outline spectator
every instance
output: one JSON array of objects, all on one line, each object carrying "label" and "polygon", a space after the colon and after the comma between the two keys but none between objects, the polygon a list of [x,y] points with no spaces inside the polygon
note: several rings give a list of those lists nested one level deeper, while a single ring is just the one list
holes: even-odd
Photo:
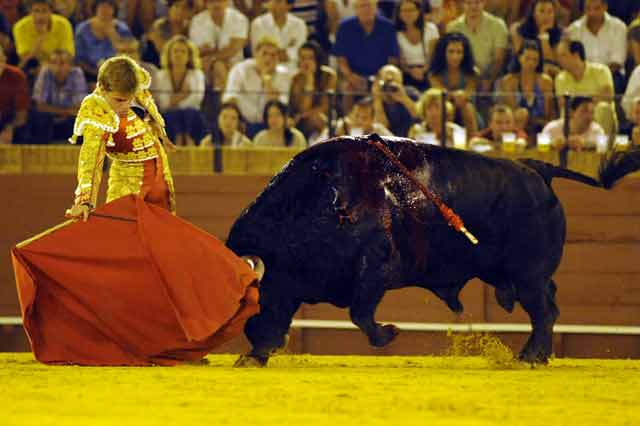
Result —
[{"label": "spectator", "polygon": [[[375,75],[381,67],[388,63],[398,64],[399,51],[395,29],[392,22],[378,15],[376,10],[377,0],[355,0],[356,16],[343,20],[338,29],[333,53],[338,57],[338,66],[341,79],[340,90],[348,94],[368,92],[368,78]],[[348,110],[353,100],[353,96],[347,95],[344,99],[343,109]]]},{"label": "spectator", "polygon": [[500,18],[508,24],[512,23],[519,18],[519,14],[520,4],[520,0],[486,0],[486,10],[493,15]]},{"label": "spectator", "polygon": [[246,17],[251,21],[256,17],[263,13],[264,5],[268,0],[233,0],[233,4],[234,8],[242,13]]},{"label": "spectator", "polygon": [[0,3],[0,12],[5,16],[8,21],[10,26],[14,26],[18,20],[22,18],[24,13],[23,14],[24,5],[25,1],[17,0],[2,0]]},{"label": "spectator", "polygon": [[489,92],[497,79],[501,75],[506,59],[506,50],[508,43],[508,32],[505,22],[501,19],[484,11],[485,0],[463,0],[464,14],[454,20],[447,25],[447,32],[460,32],[467,37],[471,45],[475,62],[479,69],[480,79],[479,90],[483,92]]},{"label": "spectator", "polygon": [[203,111],[206,122],[210,129],[214,128],[218,119],[222,102],[222,98],[228,77],[229,71],[229,67],[227,62],[223,60],[217,60],[210,63],[207,74],[207,84],[203,104]]},{"label": "spectator", "polygon": [[322,54],[320,46],[314,41],[307,41],[300,49],[298,54],[299,70],[292,80],[290,92],[290,106],[295,125],[308,139],[318,135],[327,126],[327,115],[333,106],[329,104],[330,98],[330,93],[335,93],[336,87],[336,74],[334,70],[322,64]]},{"label": "spectator", "polygon": [[64,17],[71,23],[72,27],[75,27],[75,25],[83,20],[81,17],[81,8],[77,0],[53,0],[53,12]]},{"label": "spectator", "polygon": [[51,0],[32,0],[30,4],[29,15],[19,20],[13,28],[16,50],[20,60],[19,67],[25,70],[28,77],[35,78],[40,64],[44,63],[55,49],[65,49],[74,57],[75,49],[72,30],[69,21],[62,16],[52,13],[52,5]]},{"label": "spectator", "polygon": [[267,123],[267,128],[257,133],[253,140],[254,146],[288,147],[295,148],[307,148],[307,142],[303,134],[295,127],[291,127],[286,105],[279,101],[274,99],[267,102],[263,115],[263,122]]},{"label": "spectator", "polygon": [[511,134],[515,136],[515,143],[524,147],[527,143],[527,134],[517,127],[513,111],[508,105],[502,104],[496,104],[491,109],[489,121],[489,126],[478,133],[471,139],[470,146],[481,144],[490,145],[495,148],[502,143],[504,134]]},{"label": "spectator", "polygon": [[73,65],[73,59],[67,51],[59,49],[52,53],[46,66],[42,67],[34,86],[33,97],[35,104],[35,111],[31,118],[33,139],[41,143],[46,143],[56,140],[65,140],[72,135],[74,123],[81,102],[88,93],[87,83],[81,68]]},{"label": "spectator", "polygon": [[253,146],[252,142],[243,132],[243,123],[241,114],[237,105],[232,102],[221,104],[217,119],[217,123],[212,132],[203,139],[200,144],[201,147],[223,146],[236,147],[249,147]]},{"label": "spectator", "polygon": [[635,67],[631,73],[628,81],[627,86],[621,101],[621,106],[628,120],[630,120],[633,115],[632,110],[632,104],[633,100],[640,96],[640,26],[630,30],[630,44],[634,53],[639,57]]},{"label": "spectator", "polygon": [[126,23],[115,18],[117,7],[115,0],[96,0],[94,4],[94,16],[82,22],[77,26],[75,34],[75,39],[77,51],[77,62],[83,70],[88,81],[95,82],[97,78],[98,67],[104,60],[115,55],[117,44],[124,38],[133,37]]},{"label": "spectator", "polygon": [[158,67],[154,64],[149,62],[143,61],[141,57],[141,49],[139,41],[134,38],[131,37],[127,38],[122,38],[117,46],[116,53],[119,55],[123,55],[128,56],[138,63],[141,67],[147,71],[151,77],[151,87],[153,88],[158,71]]},{"label": "spectator", "polygon": [[477,132],[479,127],[478,116],[473,100],[478,84],[478,76],[476,71],[473,53],[469,41],[465,35],[461,33],[454,32],[443,35],[437,42],[429,71],[429,86],[447,91],[451,96],[455,109],[455,121],[463,123],[470,135]]},{"label": "spectator", "polygon": [[632,126],[629,126],[629,134],[632,146],[640,147],[640,97],[636,97],[633,101],[630,107],[631,110],[629,118]]},{"label": "spectator", "polygon": [[7,56],[7,60],[9,63],[18,64],[18,58],[16,54],[15,47],[13,44],[13,39],[11,31],[11,25],[7,19],[0,10],[0,48],[2,48]]},{"label": "spectator", "polygon": [[167,42],[164,47],[161,60],[162,68],[157,75],[157,80],[154,86],[156,92],[155,96],[159,107],[165,117],[168,136],[179,146],[193,146],[203,138],[207,131],[203,116],[200,111],[205,89],[205,77],[202,69],[198,50],[194,43],[184,36],[178,35]]},{"label": "spectator", "polygon": [[599,123],[608,135],[616,133],[618,126],[616,113],[612,102],[614,95],[614,86],[609,68],[604,65],[587,61],[583,44],[579,41],[562,40],[557,47],[558,60],[563,70],[555,78],[555,92],[559,99],[560,111],[564,114],[564,95],[577,96],[587,96],[592,97],[595,104],[595,121]]},{"label": "spectator", "polygon": [[193,0],[168,0],[167,4],[168,8],[168,14],[155,20],[150,29],[145,35],[144,50],[143,56],[144,60],[159,66],[160,62],[160,54],[166,42],[176,35],[188,35],[190,22],[193,10]]},{"label": "spectator", "polygon": [[500,90],[506,103],[515,111],[515,120],[517,128],[521,129],[530,135],[537,134],[552,117],[553,111],[553,79],[543,72],[543,58],[540,43],[533,40],[525,39],[518,54],[513,60],[510,66],[510,72],[502,80],[500,84]]},{"label": "spectator", "polygon": [[3,49],[0,49],[0,144],[7,144],[11,143],[24,142],[26,138],[26,125],[29,106],[29,91],[25,74],[17,67],[6,64],[6,56]]},{"label": "spectator", "polygon": [[235,99],[243,116],[247,121],[247,135],[251,137],[264,127],[262,119],[265,105],[270,99],[278,99],[287,104],[291,82],[290,76],[286,68],[278,64],[279,45],[276,39],[264,36],[257,44],[254,58],[247,59],[233,66],[230,71],[223,99],[225,102]]},{"label": "spectator", "polygon": [[[348,116],[338,121],[336,128],[335,135],[338,136],[348,135],[353,136],[359,136],[374,133],[384,136],[393,136],[393,134],[383,125],[375,120],[375,116],[373,104],[373,99],[370,97],[366,97],[357,101],[354,105]],[[318,140],[323,140],[328,136],[326,130]]]},{"label": "spectator", "polygon": [[548,123],[541,133],[548,135],[553,147],[560,149],[567,145],[570,149],[578,151],[585,149],[595,149],[599,138],[606,137],[605,132],[601,126],[594,121],[594,103],[592,97],[576,96],[570,100],[570,110],[569,135],[568,140],[565,144],[564,127],[564,122],[565,118],[555,120]]},{"label": "spectator", "polygon": [[190,38],[199,48],[206,67],[209,62],[219,59],[227,60],[232,66],[243,60],[243,49],[248,39],[249,23],[247,18],[235,9],[229,7],[229,0],[207,0],[205,10],[197,14],[191,21],[189,32]]},{"label": "spectator", "polygon": [[291,9],[291,13],[304,21],[310,35],[314,35],[315,40],[315,31],[318,20],[319,11],[322,0],[294,0]]},{"label": "spectator", "polygon": [[154,21],[158,18],[167,15],[166,0],[120,0],[120,8],[118,18],[126,23],[136,37],[140,37],[151,28]]},{"label": "spectator", "polygon": [[575,21],[567,28],[566,33],[570,39],[580,41],[585,47],[586,59],[591,62],[602,64],[609,67],[614,80],[616,93],[623,93],[625,84],[624,77],[621,71],[626,61],[627,49],[627,29],[625,23],[618,18],[612,16],[607,13],[608,0],[585,0],[584,15],[579,19]]},{"label": "spectator", "polygon": [[263,37],[268,35],[276,38],[279,44],[279,61],[288,66],[291,71],[297,69],[297,58],[298,50],[307,39],[308,31],[305,22],[300,18],[290,13],[290,10],[295,0],[270,0],[268,3],[268,12],[255,18],[251,25],[250,33],[252,50],[254,49],[258,41]]},{"label": "spectator", "polygon": [[[442,135],[442,100],[444,93],[441,89],[435,88],[431,88],[424,93],[418,102],[417,107],[418,115],[421,119],[421,122],[414,124],[409,131],[409,137],[419,142],[437,145],[441,145]],[[447,111],[446,132],[446,146],[453,146],[453,135],[457,132],[466,132],[464,128],[458,125],[450,120],[453,110],[453,105],[447,101],[446,104]]]},{"label": "spectator", "polygon": [[372,93],[374,101],[374,108],[376,120],[389,129],[394,135],[399,136],[406,137],[410,128],[417,116],[415,103],[418,99],[420,95],[418,91],[411,86],[404,86],[402,73],[400,69],[394,65],[386,65],[378,72],[378,77],[372,87]]},{"label": "spectator", "polygon": [[413,86],[420,90],[425,90],[428,86],[427,72],[431,55],[439,35],[437,26],[431,22],[425,22],[421,0],[401,0],[397,5],[396,12],[395,27],[397,31],[397,39],[400,51],[400,64],[403,71],[405,83]]},{"label": "spectator", "polygon": [[557,61],[555,48],[560,40],[562,35],[562,31],[558,25],[556,15],[555,0],[534,0],[531,5],[523,21],[518,22],[511,27],[511,34],[514,52],[520,52],[524,40],[531,40],[538,41],[541,46],[543,56],[545,73],[553,77],[560,71]]}]

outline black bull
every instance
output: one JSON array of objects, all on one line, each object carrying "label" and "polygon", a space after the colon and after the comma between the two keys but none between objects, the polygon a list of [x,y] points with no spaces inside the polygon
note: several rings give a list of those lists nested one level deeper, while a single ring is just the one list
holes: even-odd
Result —
[{"label": "black bull", "polygon": [[[376,308],[387,290],[411,285],[431,290],[455,312],[463,311],[458,295],[467,282],[476,277],[493,286],[499,304],[510,313],[518,301],[530,317],[533,331],[520,354],[521,359],[531,362],[546,362],[552,351],[552,329],[559,312],[555,300],[556,286],[552,277],[560,262],[565,238],[565,218],[563,210],[550,185],[554,176],[576,180],[590,185],[609,187],[628,172],[638,169],[638,153],[615,155],[604,163],[598,180],[534,160],[514,161],[490,158],[468,152],[415,143],[409,139],[385,138],[373,135],[357,138],[343,137],[312,147],[295,157],[240,216],[231,229],[227,244],[235,253],[258,255],[264,260],[266,271],[260,287],[261,312],[248,320],[244,331],[252,346],[251,352],[239,359],[237,365],[266,364],[270,354],[284,344],[292,318],[301,303],[328,303],[349,309],[351,320],[367,335],[371,346],[385,346],[399,333],[395,326],[378,324],[374,318]],[[449,226],[438,209],[398,167],[370,142],[383,142],[418,180],[437,195],[462,218],[466,226],[479,240],[477,246]]]}]

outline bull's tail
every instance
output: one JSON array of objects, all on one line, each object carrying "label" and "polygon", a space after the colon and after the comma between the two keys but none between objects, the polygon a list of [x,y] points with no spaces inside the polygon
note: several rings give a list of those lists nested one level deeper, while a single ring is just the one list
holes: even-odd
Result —
[{"label": "bull's tail", "polygon": [[608,189],[613,187],[615,183],[630,173],[640,170],[640,149],[636,149],[626,152],[615,151],[602,161],[599,168],[598,179],[541,161],[532,159],[520,159],[519,161],[537,172],[545,181],[549,186],[554,177],[564,178],[576,181],[592,186]]}]

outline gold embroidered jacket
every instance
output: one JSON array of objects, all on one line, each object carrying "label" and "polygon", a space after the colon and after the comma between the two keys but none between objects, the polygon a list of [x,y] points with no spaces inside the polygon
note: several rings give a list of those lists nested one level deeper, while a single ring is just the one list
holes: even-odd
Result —
[{"label": "gold embroidered jacket", "polygon": [[[161,161],[165,179],[170,190],[171,211],[175,212],[174,186],[165,150],[160,142],[160,137],[166,136],[164,120],[160,114],[149,90],[151,78],[144,69],[138,68],[140,88],[135,95],[135,102],[147,111],[148,115],[143,120],[131,110],[126,118],[121,120],[105,99],[104,94],[100,88],[84,98],[79,110],[70,142],[75,143],[78,136],[83,136],[83,144],[80,150],[77,179],[78,183],[75,193],[75,204],[89,203],[95,207],[102,176],[103,165],[105,154],[112,160],[109,176],[107,195],[107,202],[132,193],[138,193],[142,185],[144,169],[144,161],[157,160]],[[120,131],[124,131],[127,144],[124,150],[121,144],[117,146],[113,136]]]}]

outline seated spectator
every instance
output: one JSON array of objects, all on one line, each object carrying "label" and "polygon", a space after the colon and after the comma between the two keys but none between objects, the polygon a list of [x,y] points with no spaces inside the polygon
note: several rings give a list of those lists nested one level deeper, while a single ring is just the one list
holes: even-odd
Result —
[{"label": "seated spectator", "polygon": [[82,18],[81,8],[78,0],[53,0],[53,12],[57,14],[66,18],[74,28],[77,23],[78,23],[85,19]]},{"label": "seated spectator", "polygon": [[11,27],[15,25],[24,15],[24,10],[26,1],[16,0],[4,0],[0,2],[0,11],[6,18],[8,22]]},{"label": "seated spectator", "polygon": [[564,114],[564,95],[592,97],[595,103],[595,121],[601,125],[607,135],[615,134],[618,128],[617,115],[612,101],[614,97],[614,86],[610,70],[607,66],[593,62],[587,61],[583,44],[579,41],[562,40],[557,47],[558,60],[563,70],[555,77],[555,92],[559,99],[560,112]]},{"label": "seated spectator", "polygon": [[120,8],[118,18],[126,23],[136,38],[140,37],[145,33],[149,31],[154,21],[158,18],[167,15],[167,7],[166,0],[120,0]]},{"label": "seated spectator", "polygon": [[69,21],[62,16],[52,13],[53,8],[51,0],[32,0],[29,9],[29,14],[17,22],[13,28],[13,32],[17,53],[19,57],[19,67],[24,69],[31,81],[37,76],[39,66],[48,60],[50,54],[57,49],[64,49],[75,57],[75,48],[72,30]]},{"label": "seated spectator", "polygon": [[141,51],[140,42],[134,38],[131,37],[127,38],[122,38],[116,47],[116,55],[125,55],[130,57],[136,61],[139,65],[149,73],[152,79],[151,84],[153,88],[158,71],[158,67],[153,63],[144,61],[141,57]]},{"label": "seated spectator", "polygon": [[463,14],[447,25],[447,32],[458,32],[464,34],[469,41],[479,73],[480,78],[478,89],[482,92],[490,92],[495,82],[502,72],[506,59],[506,49],[508,45],[508,32],[505,22],[501,19],[483,10],[485,6],[485,0],[463,0]]},{"label": "seated spectator", "polygon": [[322,54],[320,46],[314,41],[307,41],[300,49],[298,55],[299,70],[292,80],[290,92],[290,107],[295,125],[308,139],[318,135],[326,126],[330,107],[329,102],[330,93],[335,93],[337,80],[335,71],[326,65],[322,65]]},{"label": "seated spectator", "polygon": [[629,74],[627,85],[620,105],[625,113],[627,120],[631,120],[633,107],[632,106],[633,100],[640,95],[640,21],[639,24],[633,28],[629,30],[629,38],[630,48],[632,55],[632,61],[636,64]]},{"label": "seated spectator", "polygon": [[265,107],[263,115],[263,121],[267,124],[267,128],[257,133],[253,140],[254,146],[288,147],[295,148],[307,148],[307,142],[303,134],[297,129],[290,125],[290,117],[288,117],[286,105],[278,100],[270,100]]},{"label": "seated spectator", "polygon": [[518,128],[531,135],[536,135],[553,116],[553,79],[543,72],[543,62],[540,44],[532,40],[524,40],[517,56],[513,58],[509,72],[502,80],[500,84],[500,91],[504,100],[515,112],[515,121]]},{"label": "seated spectator", "polygon": [[374,109],[377,123],[379,122],[391,131],[394,135],[399,136],[406,137],[411,126],[416,119],[417,115],[415,103],[421,94],[412,86],[405,86],[403,83],[403,76],[401,70],[394,65],[385,65],[379,72],[377,78],[372,87],[372,93],[374,101]]},{"label": "seated spectator", "polygon": [[251,137],[264,128],[263,119],[264,108],[268,100],[277,99],[287,104],[291,82],[290,75],[285,67],[278,64],[279,45],[275,39],[269,37],[265,37],[257,43],[253,58],[247,59],[233,66],[230,71],[223,99],[224,103],[233,99],[237,102],[243,117],[247,120],[247,135]]},{"label": "seated spectator", "polygon": [[[424,93],[418,102],[417,109],[421,122],[414,124],[409,131],[409,138],[428,144],[440,145],[442,140],[442,100],[444,93],[441,89],[431,88]],[[446,134],[446,146],[453,146],[453,136],[455,132],[467,132],[464,128],[455,123],[450,120],[453,110],[453,105],[447,101],[446,105],[447,111]]]},{"label": "seated spectator", "polygon": [[571,99],[570,103],[569,128],[569,137],[565,143],[564,128],[564,118],[559,119],[552,121],[545,126],[542,132],[549,136],[551,143],[555,148],[560,149],[568,145],[570,149],[578,151],[589,149],[595,149],[599,138],[606,135],[602,127],[594,121],[594,104],[593,99],[589,97],[578,96]]},{"label": "seated spectator", "polygon": [[12,35],[11,30],[11,26],[6,18],[2,12],[0,12],[0,48],[3,48],[4,51],[8,53],[14,49],[13,41],[11,35]]},{"label": "seated spectator", "polygon": [[503,135],[507,134],[511,134],[515,136],[515,143],[524,147],[527,145],[527,134],[517,127],[512,109],[508,105],[502,104],[497,104],[492,107],[489,119],[489,126],[478,133],[470,140],[470,146],[481,144],[491,145],[495,148],[499,146],[502,142]]},{"label": "seated spectator", "polygon": [[210,63],[206,77],[207,81],[203,105],[203,111],[206,122],[211,129],[214,128],[219,116],[223,96],[229,72],[229,67],[227,62],[223,60],[217,60]]},{"label": "seated spectator", "polygon": [[343,111],[349,110],[354,98],[354,94],[365,95],[368,91],[368,78],[376,75],[380,68],[388,63],[397,64],[399,55],[396,33],[393,23],[377,14],[377,0],[355,0],[354,4],[356,12],[354,17],[347,18],[340,23],[333,48],[333,54],[337,56],[340,77],[339,90],[346,95],[343,98]]},{"label": "seated spectator", "polygon": [[170,0],[167,2],[168,10],[168,14],[155,20],[150,29],[144,36],[144,50],[142,56],[144,60],[159,66],[160,62],[160,55],[164,46],[173,36],[180,35],[188,36],[189,26],[193,11],[193,0]]},{"label": "seated spectator", "polygon": [[251,21],[256,17],[263,13],[265,5],[267,2],[267,0],[233,0],[233,5],[235,9],[239,11]]},{"label": "seated spectator", "polygon": [[437,41],[429,72],[429,82],[431,87],[447,91],[450,95],[455,108],[455,121],[463,124],[469,134],[477,132],[479,127],[477,111],[473,102],[478,83],[478,75],[476,71],[473,53],[467,37],[460,33],[453,32],[444,35]]},{"label": "seated spectator", "polygon": [[557,61],[555,48],[559,42],[562,36],[562,31],[557,22],[555,0],[534,0],[531,4],[526,16],[523,21],[518,22],[513,25],[511,29],[511,34],[513,46],[513,51],[517,52],[521,51],[524,40],[531,40],[539,42],[541,47],[544,64],[544,72],[553,78],[560,70]]},{"label": "seated spectator", "polygon": [[297,57],[299,48],[305,43],[308,34],[308,30],[304,21],[290,12],[295,0],[270,0],[267,4],[268,12],[255,18],[251,25],[250,31],[252,49],[254,49],[258,41],[265,36],[270,36],[278,40],[279,46],[279,61],[285,65],[292,71],[296,70],[297,66]]},{"label": "seated spectator", "polygon": [[636,97],[632,103],[631,108],[630,118],[631,126],[629,126],[629,132],[628,132],[632,145],[638,147],[640,146],[640,97]]},{"label": "seated spectator", "polygon": [[31,119],[33,139],[39,143],[47,143],[53,141],[64,141],[72,135],[75,118],[82,100],[88,93],[87,82],[81,69],[73,64],[73,59],[66,50],[56,50],[51,54],[48,62],[41,70],[35,83],[32,97],[35,102],[35,111],[32,115]]},{"label": "seated spectator", "polygon": [[431,22],[425,22],[421,0],[402,0],[397,4],[396,11],[395,27],[397,31],[397,39],[400,51],[400,65],[403,72],[405,84],[413,86],[420,90],[425,90],[428,86],[427,72],[432,53],[439,35],[437,26]]},{"label": "seated spectator", "polygon": [[17,67],[6,64],[6,56],[3,49],[0,49],[0,143],[5,144],[26,142],[26,127],[29,104],[29,90],[25,74]]},{"label": "seated spectator", "polygon": [[236,147],[249,147],[253,146],[252,141],[243,134],[243,123],[241,114],[237,105],[232,102],[221,104],[217,120],[217,124],[209,135],[202,139],[200,143],[201,147],[223,146]]},{"label": "seated spectator", "polygon": [[[338,121],[335,131],[335,136],[359,136],[374,133],[384,136],[393,136],[393,134],[383,125],[375,120],[375,116],[373,104],[373,99],[370,97],[366,97],[357,101],[354,105],[348,116]],[[318,140],[325,140],[328,136],[328,131],[326,129]]]},{"label": "seated spectator", "polygon": [[612,16],[607,13],[608,0],[584,0],[584,15],[579,19],[575,21],[565,30],[569,39],[580,41],[585,48],[586,59],[590,62],[601,64],[608,66],[613,77],[616,93],[623,93],[625,84],[624,76],[621,72],[625,63],[627,54],[627,28],[624,22],[618,18]]},{"label": "seated spectator", "polygon": [[132,35],[126,23],[115,18],[117,7],[115,0],[96,0],[94,4],[94,16],[78,24],[75,34],[75,40],[77,52],[76,59],[77,63],[83,70],[88,81],[95,82],[97,78],[98,67],[104,60],[115,55],[117,44],[124,38],[130,38]]},{"label": "seated spectator", "polygon": [[193,146],[205,136],[207,129],[201,109],[205,91],[205,77],[201,67],[200,57],[197,48],[194,43],[184,36],[177,35],[166,43],[162,53],[162,68],[158,73],[154,87],[157,103],[165,118],[167,133],[177,146]]},{"label": "seated spectator", "polygon": [[193,17],[189,30],[189,37],[199,48],[205,67],[211,61],[222,59],[233,65],[243,60],[243,49],[247,42],[249,34],[249,21],[241,12],[229,7],[229,0],[206,0],[206,9]]}]

